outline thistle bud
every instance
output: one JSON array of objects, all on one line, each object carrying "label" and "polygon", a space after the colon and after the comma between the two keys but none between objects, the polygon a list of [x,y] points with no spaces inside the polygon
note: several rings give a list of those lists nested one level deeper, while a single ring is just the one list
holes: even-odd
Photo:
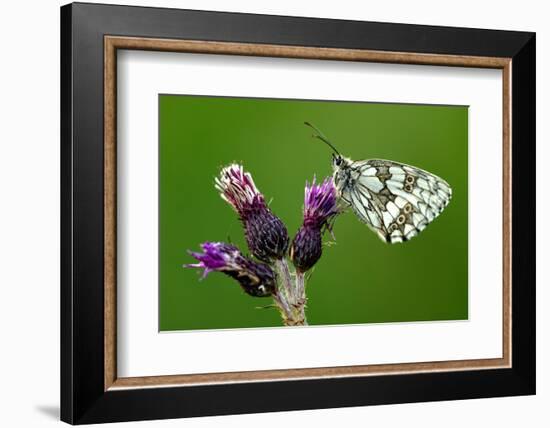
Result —
[{"label": "thistle bud", "polygon": [[265,202],[265,198],[257,189],[250,174],[244,171],[241,165],[233,164],[222,169],[219,177],[215,179],[216,187],[220,192],[221,197],[229,203],[237,212],[245,230],[245,237],[251,253],[260,260],[269,263],[274,259],[279,259],[283,258],[288,248],[289,240],[286,228],[282,221],[274,215]]},{"label": "thistle bud", "polygon": [[207,242],[200,245],[204,253],[189,252],[199,263],[185,265],[185,267],[194,268],[200,268],[204,269],[203,278],[207,276],[210,272],[217,271],[225,274],[238,281],[243,290],[248,294],[255,297],[266,297],[272,295],[275,290],[275,274],[271,268],[266,264],[257,262],[242,255],[239,249],[235,246],[229,244],[218,242]]},{"label": "thistle bud", "polygon": [[325,230],[330,227],[330,220],[340,212],[337,206],[337,196],[336,189],[331,178],[327,178],[319,185],[315,184],[315,178],[310,186],[306,182],[305,192],[303,218],[303,223],[293,240],[290,251],[290,257],[298,272],[305,272],[313,267],[320,258],[322,254],[322,236]]}]

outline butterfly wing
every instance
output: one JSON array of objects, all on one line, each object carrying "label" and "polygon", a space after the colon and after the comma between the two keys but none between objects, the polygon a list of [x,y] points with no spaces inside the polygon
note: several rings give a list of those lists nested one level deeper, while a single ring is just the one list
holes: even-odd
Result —
[{"label": "butterfly wing", "polygon": [[354,178],[353,183],[342,190],[341,195],[344,200],[350,204],[356,215],[374,231],[386,242],[394,243],[407,241],[419,233],[442,212],[451,199],[452,191],[448,183],[436,176],[418,168],[392,161],[375,159],[363,161],[352,162],[350,166]]}]

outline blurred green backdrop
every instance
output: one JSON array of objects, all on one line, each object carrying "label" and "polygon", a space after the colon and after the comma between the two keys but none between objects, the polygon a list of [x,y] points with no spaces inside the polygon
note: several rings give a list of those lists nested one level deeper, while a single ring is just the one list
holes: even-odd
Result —
[{"label": "blurred green backdrop", "polygon": [[[203,241],[231,241],[247,252],[240,223],[230,206],[222,200],[212,182],[222,166],[234,161],[242,162],[274,211],[286,224],[292,237],[300,225],[305,181],[331,175],[330,149],[311,136],[311,130],[302,124],[307,120],[319,127],[344,155],[356,160],[372,158],[390,159],[419,167],[447,179],[453,190],[453,199],[444,212],[421,234],[405,244],[386,245],[350,212],[338,217],[334,229],[336,243],[325,248],[309,282],[307,317],[310,325],[468,319],[468,250],[467,159],[468,107],[319,101],[159,95],[159,322],[161,331],[174,330],[281,326],[280,314],[274,309],[257,309],[271,303],[271,298],[253,298],[243,293],[236,282],[222,274],[213,273],[200,282],[198,270],[181,268],[183,264],[194,261],[186,250],[197,250]],[[328,233],[324,240],[333,240]]]}]

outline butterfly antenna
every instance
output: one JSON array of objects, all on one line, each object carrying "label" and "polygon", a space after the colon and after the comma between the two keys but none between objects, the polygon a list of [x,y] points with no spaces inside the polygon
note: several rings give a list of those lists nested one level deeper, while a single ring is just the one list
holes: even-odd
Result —
[{"label": "butterfly antenna", "polygon": [[315,134],[312,136],[322,141],[326,144],[339,156],[341,156],[339,152],[334,146],[324,135],[320,130],[310,123],[306,121],[307,122],[304,122],[305,125],[311,128],[315,131]]}]

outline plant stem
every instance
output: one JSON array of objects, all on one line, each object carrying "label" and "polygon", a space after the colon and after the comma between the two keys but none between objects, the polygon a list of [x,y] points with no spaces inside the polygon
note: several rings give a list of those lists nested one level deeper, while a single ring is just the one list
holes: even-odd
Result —
[{"label": "plant stem", "polygon": [[296,287],[298,299],[300,301],[306,301],[305,282],[305,273],[303,272],[297,271],[296,274]]},{"label": "plant stem", "polygon": [[280,281],[285,293],[287,297],[290,301],[294,300],[295,291],[295,287],[293,287],[290,273],[288,264],[285,258],[275,260],[275,266],[277,275]]},{"label": "plant stem", "polygon": [[[287,261],[284,259],[276,260],[274,264],[277,272],[278,286],[277,292],[274,296],[274,300],[279,308],[285,325],[292,326],[307,325],[305,313],[305,306],[306,300],[303,274],[295,273],[296,283],[293,285],[292,276]],[[301,276],[300,282],[298,281]]]}]

